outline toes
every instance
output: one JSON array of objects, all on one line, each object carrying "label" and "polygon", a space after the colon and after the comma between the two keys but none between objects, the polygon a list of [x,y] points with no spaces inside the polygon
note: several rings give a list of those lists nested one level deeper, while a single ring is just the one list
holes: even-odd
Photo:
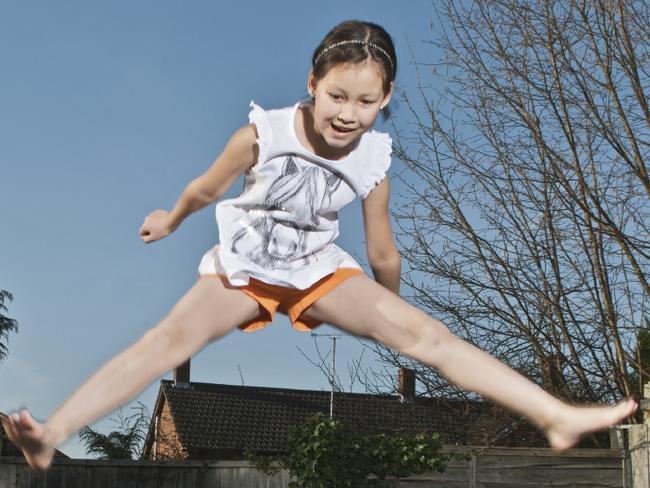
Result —
[{"label": "toes", "polygon": [[4,428],[10,440],[15,444],[22,446],[25,442],[29,442],[38,436],[38,425],[31,416],[27,410],[23,410],[19,413],[13,413],[2,420]]},{"label": "toes", "polygon": [[617,421],[621,421],[626,419],[630,417],[635,413],[638,408],[638,404],[633,398],[629,398],[622,401],[618,404],[617,414],[621,417]]},{"label": "toes", "polygon": [[27,410],[22,410],[18,416],[20,427],[25,430],[29,431],[33,431],[35,426],[35,422]]},{"label": "toes", "polygon": [[17,442],[18,438],[16,427],[12,417],[8,417],[3,423],[6,432],[9,438],[12,442]]},{"label": "toes", "polygon": [[631,407],[631,414],[635,413],[638,409],[639,408],[639,404],[635,399],[631,398],[630,397],[629,402],[632,406]]}]

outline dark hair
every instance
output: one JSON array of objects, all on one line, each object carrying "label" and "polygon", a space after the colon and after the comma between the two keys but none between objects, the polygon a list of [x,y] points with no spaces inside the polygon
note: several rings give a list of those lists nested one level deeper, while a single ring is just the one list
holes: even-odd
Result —
[{"label": "dark hair", "polygon": [[[354,20],[348,20],[337,25],[326,35],[314,52],[312,58],[312,73],[316,80],[323,78],[329,70],[338,65],[348,63],[358,64],[370,58],[377,62],[383,68],[384,80],[383,88],[386,95],[390,90],[391,84],[396,78],[397,62],[394,45],[390,36],[381,26],[369,22]],[[333,45],[345,41],[358,41],[346,43],[327,49]]]}]

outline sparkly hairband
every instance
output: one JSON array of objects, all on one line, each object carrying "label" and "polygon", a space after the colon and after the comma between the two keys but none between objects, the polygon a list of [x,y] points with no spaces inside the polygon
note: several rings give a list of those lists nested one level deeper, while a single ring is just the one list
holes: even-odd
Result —
[{"label": "sparkly hairband", "polygon": [[345,40],[334,43],[323,49],[315,59],[314,64],[316,64],[321,57],[326,53],[332,49],[339,46],[349,44],[359,44],[374,48],[380,52],[386,57],[389,62],[392,69],[394,69],[394,65],[392,60],[390,56],[387,51],[378,45],[374,43],[369,42],[362,40]]}]

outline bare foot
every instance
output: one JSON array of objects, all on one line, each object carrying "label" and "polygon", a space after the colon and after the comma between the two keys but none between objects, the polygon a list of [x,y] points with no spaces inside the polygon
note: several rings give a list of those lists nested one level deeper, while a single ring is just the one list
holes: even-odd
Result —
[{"label": "bare foot", "polygon": [[559,413],[555,420],[550,423],[546,430],[547,437],[552,448],[558,450],[565,450],[575,446],[587,433],[605,429],[630,417],[636,412],[638,405],[636,401],[630,398],[622,401],[612,406],[576,406],[566,405],[566,409]]},{"label": "bare foot", "polygon": [[15,446],[21,449],[29,465],[34,469],[45,470],[50,466],[54,453],[54,445],[47,441],[52,437],[43,425],[34,420],[26,410],[22,410],[19,414],[15,413],[3,419],[2,423],[8,437]]}]

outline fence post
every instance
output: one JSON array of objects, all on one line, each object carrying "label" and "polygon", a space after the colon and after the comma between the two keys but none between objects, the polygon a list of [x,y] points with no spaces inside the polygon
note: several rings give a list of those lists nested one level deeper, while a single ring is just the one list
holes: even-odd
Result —
[{"label": "fence post", "polygon": [[477,460],[478,454],[475,452],[471,452],[471,456],[468,467],[469,472],[468,475],[468,488],[476,488],[477,485],[476,474],[478,459]]},{"label": "fence post", "polygon": [[650,486],[650,381],[644,385],[644,394],[640,406],[643,412],[643,423],[637,425],[631,426],[629,434],[629,440],[630,460],[632,480],[632,488],[646,488]]}]

